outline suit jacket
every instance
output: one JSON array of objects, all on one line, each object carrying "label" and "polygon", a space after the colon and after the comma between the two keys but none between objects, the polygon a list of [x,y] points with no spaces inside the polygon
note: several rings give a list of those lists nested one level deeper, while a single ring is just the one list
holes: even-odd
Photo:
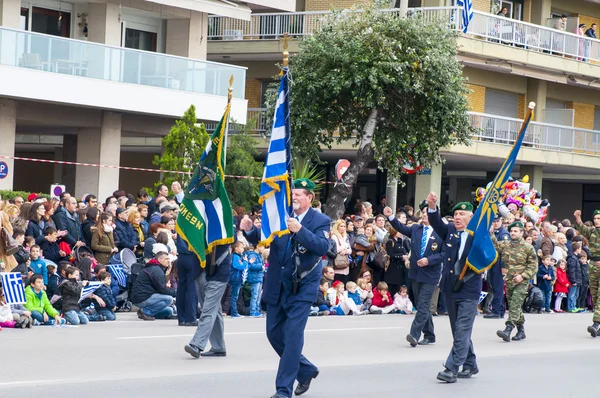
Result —
[{"label": "suit jacket", "polygon": [[[302,227],[298,233],[275,238],[270,246],[269,265],[263,287],[263,301],[268,304],[276,304],[285,296],[286,302],[297,301],[315,302],[318,294],[321,275],[321,259],[327,252],[329,248],[329,234],[331,221],[329,217],[310,208],[301,222]],[[293,274],[296,267],[294,255],[296,245],[300,263],[301,272],[310,270],[314,264],[318,263],[314,270],[300,281],[298,293],[293,296]],[[253,228],[250,232],[243,232],[250,244],[257,244],[260,239],[260,230]]]},{"label": "suit jacket", "polygon": [[469,235],[466,241],[462,257],[458,259],[458,254],[460,249],[458,231],[453,223],[446,224],[441,220],[439,209],[434,212],[429,212],[428,217],[430,224],[438,235],[444,242],[445,248],[445,256],[443,265],[441,286],[446,297],[453,299],[479,299],[482,287],[482,280],[481,276],[476,274],[472,271],[468,270],[464,279],[464,284],[458,292],[453,291],[455,281],[459,276],[455,271],[455,264],[458,260],[462,271],[473,242],[473,236]]},{"label": "suit jacket", "polygon": [[410,260],[409,279],[424,283],[437,285],[440,281],[442,269],[442,265],[445,255],[445,246],[443,241],[434,230],[431,234],[426,247],[423,257],[427,258],[429,265],[425,267],[419,267],[416,262],[421,258],[420,254],[421,248],[421,241],[423,234],[423,225],[415,224],[409,227],[401,223],[397,218],[390,221],[392,227],[404,235],[411,237],[411,253]]}]

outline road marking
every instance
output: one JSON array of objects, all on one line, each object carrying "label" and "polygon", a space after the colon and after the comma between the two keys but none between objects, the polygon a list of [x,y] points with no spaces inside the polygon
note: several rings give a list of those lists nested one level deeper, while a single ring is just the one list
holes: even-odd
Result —
[{"label": "road marking", "polygon": [[[367,331],[372,330],[395,330],[404,329],[404,327],[365,327],[363,328],[354,328],[336,329],[332,328],[328,329],[308,329],[304,332],[310,333],[333,332]],[[167,335],[145,336],[116,337],[117,340],[125,340],[148,339],[170,338],[187,337],[191,337],[193,334],[177,334],[175,335]],[[264,335],[266,331],[249,331],[247,332],[233,332],[225,333],[225,336],[242,335]]]},{"label": "road marking", "polygon": [[71,383],[80,381],[82,379],[56,379],[54,380],[30,380],[26,381],[6,382],[0,382],[0,387],[5,387],[21,385],[32,385],[41,384],[54,383],[71,382]]}]

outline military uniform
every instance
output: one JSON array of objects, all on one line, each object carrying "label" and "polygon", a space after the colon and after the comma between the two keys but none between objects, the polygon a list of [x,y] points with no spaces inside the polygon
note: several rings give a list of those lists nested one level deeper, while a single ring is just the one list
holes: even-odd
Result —
[{"label": "military uniform", "polygon": [[[583,225],[579,225],[575,224],[575,229],[588,239],[590,252],[591,255],[588,269],[590,282],[589,287],[592,297],[594,308],[593,320],[594,324],[588,328],[588,332],[594,337],[600,334],[600,228],[590,228]],[[593,215],[600,214],[600,210],[596,210]]]},{"label": "military uniform", "polygon": [[[520,340],[524,338],[524,332],[523,325],[525,321],[522,309],[523,304],[528,292],[528,282],[536,274],[538,266],[535,249],[522,238],[515,240],[504,240],[497,243],[497,249],[507,271],[505,278],[506,284],[506,292],[509,309],[509,315],[506,323],[507,329],[498,332],[498,335],[506,341],[510,341],[510,333],[515,326],[519,331],[518,335],[513,338],[513,340]],[[513,278],[518,275],[522,275],[523,279],[520,283],[513,282]],[[515,223],[510,226],[516,227]]]}]

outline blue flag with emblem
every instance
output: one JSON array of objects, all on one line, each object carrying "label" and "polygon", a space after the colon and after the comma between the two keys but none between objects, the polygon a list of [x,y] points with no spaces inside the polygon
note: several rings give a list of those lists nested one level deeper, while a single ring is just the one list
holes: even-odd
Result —
[{"label": "blue flag with emblem", "polygon": [[260,195],[259,202],[262,206],[261,245],[269,245],[275,237],[288,234],[287,223],[290,213],[292,180],[290,130],[289,86],[288,77],[288,67],[284,67],[282,73],[277,99],[270,142],[260,189]]},{"label": "blue flag with emblem", "polygon": [[457,0],[457,7],[462,8],[461,12],[462,16],[463,25],[462,30],[463,33],[467,33],[469,24],[473,17],[473,4],[472,0]]},{"label": "blue flag with emblem", "polygon": [[473,236],[472,248],[469,252],[466,263],[470,269],[479,274],[493,266],[497,260],[498,254],[494,246],[489,232],[495,216],[498,212],[498,205],[503,195],[504,186],[511,174],[512,169],[516,161],[520,149],[529,123],[533,116],[533,109],[536,105],[532,102],[529,106],[529,110],[514,144],[508,156],[490,186],[467,227],[467,232]]}]

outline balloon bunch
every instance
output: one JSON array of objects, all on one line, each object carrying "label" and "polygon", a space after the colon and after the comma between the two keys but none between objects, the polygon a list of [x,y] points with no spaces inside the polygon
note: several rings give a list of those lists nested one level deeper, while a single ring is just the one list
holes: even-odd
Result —
[{"label": "balloon bunch", "polygon": [[[540,223],[546,218],[550,204],[547,199],[542,199],[540,193],[529,185],[529,176],[525,175],[521,180],[515,180],[511,178],[502,186],[501,195],[497,204],[499,215],[505,217],[512,213],[517,218],[524,217],[534,222],[535,224]],[[475,199],[476,203],[480,203],[493,182],[489,182],[485,188],[479,187],[475,193]]]}]

